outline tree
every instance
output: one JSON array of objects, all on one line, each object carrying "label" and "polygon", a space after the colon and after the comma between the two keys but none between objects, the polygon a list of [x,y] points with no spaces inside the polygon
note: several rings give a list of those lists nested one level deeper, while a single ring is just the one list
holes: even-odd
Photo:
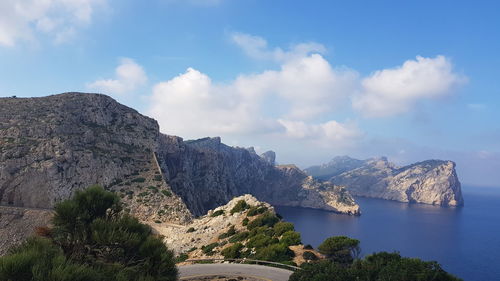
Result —
[{"label": "tree", "polygon": [[42,281],[49,280],[53,281],[74,280],[102,280],[123,281],[128,280],[147,281],[159,280],[164,281],[177,280],[177,272],[172,251],[168,250],[162,240],[152,235],[150,227],[142,224],[136,219],[121,211],[120,199],[114,194],[106,191],[98,186],[92,186],[85,190],[77,192],[73,198],[56,204],[52,230],[43,232],[47,238],[31,238],[19,247],[12,250],[10,255],[0,258],[0,280],[9,280],[24,281],[33,280]]},{"label": "tree", "polygon": [[294,272],[290,277],[289,281],[347,281],[370,280],[388,280],[411,281],[460,281],[461,279],[457,278],[443,270],[437,262],[429,262],[414,258],[408,258],[402,257],[397,253],[391,253],[381,252],[369,256],[361,260],[357,260],[351,265],[346,266],[329,260],[325,260],[315,263],[304,263],[301,270]]},{"label": "tree", "polygon": [[357,259],[360,253],[360,250],[359,246],[360,242],[359,240],[350,238],[346,236],[336,236],[328,238],[318,247],[319,251],[333,261],[343,264],[350,264],[355,259]]}]

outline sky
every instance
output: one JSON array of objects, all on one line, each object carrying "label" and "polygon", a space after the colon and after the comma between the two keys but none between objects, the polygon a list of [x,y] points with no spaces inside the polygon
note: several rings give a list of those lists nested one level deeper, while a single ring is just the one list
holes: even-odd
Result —
[{"label": "sky", "polygon": [[185,139],[220,136],[227,145],[255,148],[257,152],[276,151],[278,163],[294,163],[303,168],[328,161],[336,155],[348,155],[362,159],[383,155],[400,165],[428,159],[455,160],[460,180],[465,185],[500,187],[500,73],[497,69],[500,64],[500,1],[365,1],[215,0],[156,0],[144,1],[122,0],[0,0],[0,96],[34,97],[74,91],[103,93],[157,120],[163,133],[181,136]]}]

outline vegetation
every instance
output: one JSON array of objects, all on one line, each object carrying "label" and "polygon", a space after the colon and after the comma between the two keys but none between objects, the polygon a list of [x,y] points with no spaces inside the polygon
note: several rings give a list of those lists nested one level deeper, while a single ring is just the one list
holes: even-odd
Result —
[{"label": "vegetation", "polygon": [[212,255],[214,254],[213,249],[219,246],[220,245],[216,242],[209,244],[201,247],[202,251],[207,255]]},{"label": "vegetation", "polygon": [[232,214],[236,213],[241,212],[251,207],[247,204],[245,200],[239,200],[235,206],[230,210],[230,214]]},{"label": "vegetation", "polygon": [[218,238],[220,239],[224,239],[228,237],[232,236],[237,233],[235,229],[234,225],[230,227],[230,228],[227,232],[220,235],[219,236]]},{"label": "vegetation", "polygon": [[462,280],[444,271],[437,262],[427,262],[419,259],[402,257],[397,253],[380,252],[371,255],[361,260],[355,260],[353,264],[348,266],[328,260],[325,260],[314,263],[304,263],[301,270],[295,271],[288,280],[293,281],[352,281],[363,280],[370,281],[385,280],[418,281],[457,281]]},{"label": "vegetation", "polygon": [[195,231],[195,228],[194,227],[190,227],[187,231],[187,233],[190,233]]},{"label": "vegetation", "polygon": [[264,213],[265,212],[269,209],[268,208],[264,206],[259,207],[257,206],[252,206],[247,213],[247,216],[253,216]]},{"label": "vegetation", "polygon": [[222,255],[226,258],[228,259],[232,259],[241,258],[241,251],[244,247],[243,244],[239,243],[236,243],[231,246],[226,248],[222,251]]},{"label": "vegetation", "polygon": [[172,195],[172,193],[170,191],[166,190],[161,190],[161,193],[167,197],[171,197]]},{"label": "vegetation", "polygon": [[131,181],[131,182],[136,183],[141,183],[145,182],[146,179],[142,177],[138,177],[140,178],[136,178],[132,180]]},{"label": "vegetation", "polygon": [[211,214],[211,217],[216,217],[220,215],[223,215],[224,214],[224,210],[218,210],[214,212]]},{"label": "vegetation", "polygon": [[346,236],[334,236],[326,239],[318,248],[320,252],[325,255],[330,259],[335,262],[343,264],[350,264],[354,259],[358,258],[360,253],[359,240],[353,239]]},{"label": "vegetation", "polygon": [[313,261],[318,260],[318,258],[314,253],[309,251],[305,251],[304,253],[303,251],[303,256],[304,260],[309,261]]},{"label": "vegetation", "polygon": [[173,254],[163,243],[160,239],[153,236],[149,227],[138,222],[138,220],[122,212],[119,197],[97,186],[92,186],[85,190],[77,192],[73,198],[62,202],[56,205],[53,221],[53,228],[38,232],[42,237],[34,237],[29,239],[21,245],[11,250],[9,255],[0,258],[0,280],[11,280],[22,281],[41,280],[62,281],[79,280],[100,281],[109,280],[123,281],[127,280],[148,281],[159,280],[163,281],[176,280],[177,274]]},{"label": "vegetation", "polygon": [[266,212],[261,216],[248,223],[247,227],[249,230],[253,229],[257,227],[264,226],[273,227],[280,220],[277,216],[270,212]]}]

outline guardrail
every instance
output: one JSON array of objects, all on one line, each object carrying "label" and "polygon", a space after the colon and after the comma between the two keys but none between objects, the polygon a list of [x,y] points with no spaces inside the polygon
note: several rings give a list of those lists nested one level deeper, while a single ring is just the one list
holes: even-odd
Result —
[{"label": "guardrail", "polygon": [[188,259],[183,262],[192,262],[213,261],[223,261],[236,262],[245,263],[250,262],[258,264],[267,264],[285,267],[294,270],[301,270],[301,268],[296,266],[275,262],[259,260],[249,259],[233,259],[213,258],[207,258],[203,259]]}]

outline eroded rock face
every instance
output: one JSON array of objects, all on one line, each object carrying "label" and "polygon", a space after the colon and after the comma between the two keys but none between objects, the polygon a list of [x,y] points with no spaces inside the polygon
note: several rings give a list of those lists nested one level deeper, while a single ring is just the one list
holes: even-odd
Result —
[{"label": "eroded rock face", "polygon": [[193,214],[197,216],[204,214],[209,210],[217,207],[226,203],[234,197],[244,194],[251,194],[259,200],[275,205],[308,207],[327,210],[349,214],[359,214],[359,207],[354,201],[350,194],[341,187],[315,181],[294,165],[282,166],[275,166],[266,159],[261,158],[252,150],[241,148],[230,147],[221,143],[220,138],[207,138],[184,142],[179,137],[164,136],[160,138],[161,145],[158,157],[160,164],[170,186],[184,201]]},{"label": "eroded rock face", "polygon": [[[451,161],[435,160],[429,160],[402,167],[397,167],[384,157],[366,160],[353,160],[363,162],[346,161],[349,163],[356,163],[357,167],[343,171],[346,168],[334,161],[330,162],[331,165],[325,165],[325,170],[321,171],[320,175],[327,178],[332,182],[336,184],[345,186],[352,195],[386,199],[407,202],[421,203],[446,206],[459,206],[463,205],[463,199],[461,191],[461,186],[455,170],[455,163]],[[313,169],[309,169],[310,174],[314,176],[317,170]],[[330,174],[325,173],[325,171],[342,171]]]}]

